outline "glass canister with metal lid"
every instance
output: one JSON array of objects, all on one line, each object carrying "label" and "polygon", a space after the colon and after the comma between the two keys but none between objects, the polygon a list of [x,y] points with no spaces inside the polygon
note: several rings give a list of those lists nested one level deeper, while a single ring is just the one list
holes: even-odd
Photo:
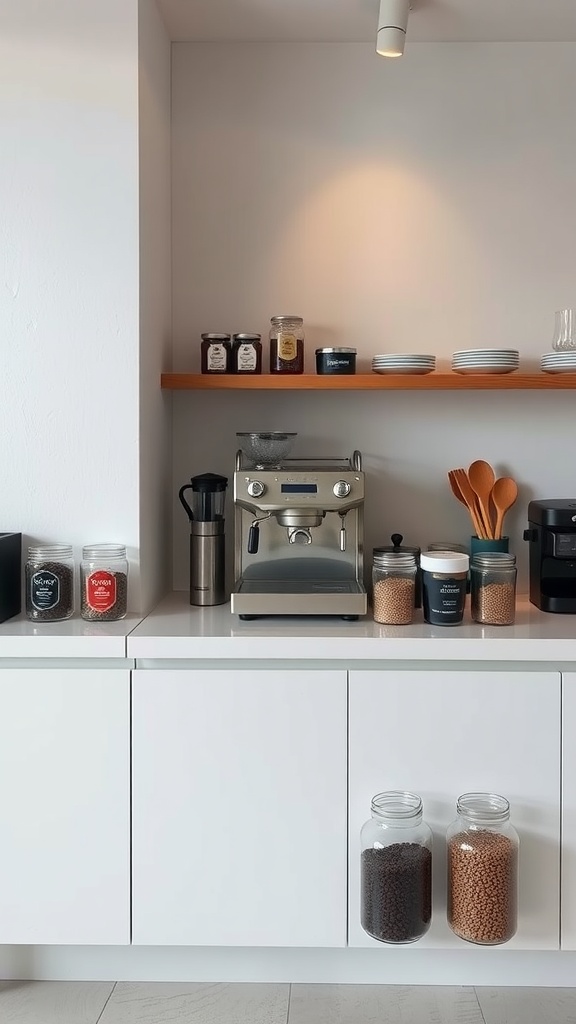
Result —
[{"label": "glass canister with metal lid", "polygon": [[515,620],[516,592],[516,555],[495,551],[475,552],[471,561],[471,616],[475,622],[493,625],[512,625]]},{"label": "glass canister with metal lid", "polygon": [[302,374],[304,370],[304,335],[303,318],[290,315],[272,316],[270,332],[270,373],[277,374]]},{"label": "glass canister with metal lid", "polygon": [[391,551],[392,552],[375,553],[373,561],[373,613],[375,621],[382,624],[397,625],[406,625],[412,623],[415,605],[415,585],[417,570],[414,554]]}]

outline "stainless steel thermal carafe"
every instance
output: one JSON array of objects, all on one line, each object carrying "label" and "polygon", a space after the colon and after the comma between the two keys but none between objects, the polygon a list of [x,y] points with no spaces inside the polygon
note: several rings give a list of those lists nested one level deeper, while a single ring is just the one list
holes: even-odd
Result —
[{"label": "stainless steel thermal carafe", "polygon": [[[179,492],[179,498],[190,519],[190,604],[200,606],[211,606],[225,603],[225,555],[224,506],[227,478],[211,473],[193,477],[190,483],[183,486]],[[188,489],[192,490],[192,509],[187,503],[184,494]]]},{"label": "stainless steel thermal carafe", "polygon": [[224,520],[208,522],[191,521],[190,550],[190,604],[205,606],[224,604],[225,600],[225,547]]}]

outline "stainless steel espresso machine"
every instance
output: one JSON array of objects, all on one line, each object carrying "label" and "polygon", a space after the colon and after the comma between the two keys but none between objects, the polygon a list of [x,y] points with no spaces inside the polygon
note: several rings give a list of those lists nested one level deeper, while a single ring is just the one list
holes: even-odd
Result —
[{"label": "stainless steel espresso machine", "polygon": [[273,433],[269,434],[238,434],[242,448],[237,452],[234,479],[235,527],[235,583],[231,598],[231,609],[244,620],[266,615],[333,615],[352,620],[367,612],[367,596],[363,581],[363,515],[365,491],[360,452],[355,451],[350,459],[286,459],[295,435]]}]

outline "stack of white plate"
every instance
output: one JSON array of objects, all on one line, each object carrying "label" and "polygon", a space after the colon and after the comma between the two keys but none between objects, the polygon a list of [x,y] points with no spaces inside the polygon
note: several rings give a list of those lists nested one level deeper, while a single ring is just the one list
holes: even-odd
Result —
[{"label": "stack of white plate", "polygon": [[551,373],[576,373],[576,351],[566,351],[564,352],[556,352],[544,354],[541,359],[541,367],[544,372]]},{"label": "stack of white plate", "polygon": [[500,349],[473,349],[471,350],[463,350],[454,352],[452,358],[452,370],[458,373],[465,374],[481,373],[498,374],[509,373],[519,368],[519,354],[518,350]]},{"label": "stack of white plate", "polygon": [[372,360],[372,368],[373,372],[384,374],[426,374],[435,370],[436,362],[436,356],[430,355],[406,353],[402,354],[379,354],[374,356]]}]

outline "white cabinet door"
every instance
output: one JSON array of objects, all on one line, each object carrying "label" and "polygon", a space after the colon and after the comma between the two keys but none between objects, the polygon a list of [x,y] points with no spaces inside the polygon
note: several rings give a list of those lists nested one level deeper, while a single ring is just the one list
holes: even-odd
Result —
[{"label": "white cabinet door", "polygon": [[346,802],[346,673],[342,671],[230,671],[144,670],[134,672],[133,695],[133,941],[137,944],[287,946],[344,946],[346,942],[346,863],[347,859]]},{"label": "white cabinet door", "polygon": [[504,948],[557,949],[559,945],[560,759],[560,674],[555,672],[447,671],[354,671],[350,677],[350,845],[349,940],[351,946],[380,946],[360,928],[360,828],[370,814],[370,798],[380,790],[411,789],[423,797],[425,818],[434,830],[433,875],[433,920],[428,934],[411,948],[433,947],[472,948],[452,934],[446,922],[446,879],[445,830],[454,817],[457,796],[468,791],[492,791],[506,796],[511,802],[513,822],[521,836],[518,934]]},{"label": "white cabinet door", "polygon": [[561,916],[562,925],[561,944],[562,948],[568,950],[576,950],[576,673],[565,673],[563,677],[563,796],[562,819],[562,871]]},{"label": "white cabinet door", "polygon": [[0,944],[125,944],[130,942],[129,891],[129,707],[130,675],[126,670],[85,670],[5,669],[0,671]]}]

